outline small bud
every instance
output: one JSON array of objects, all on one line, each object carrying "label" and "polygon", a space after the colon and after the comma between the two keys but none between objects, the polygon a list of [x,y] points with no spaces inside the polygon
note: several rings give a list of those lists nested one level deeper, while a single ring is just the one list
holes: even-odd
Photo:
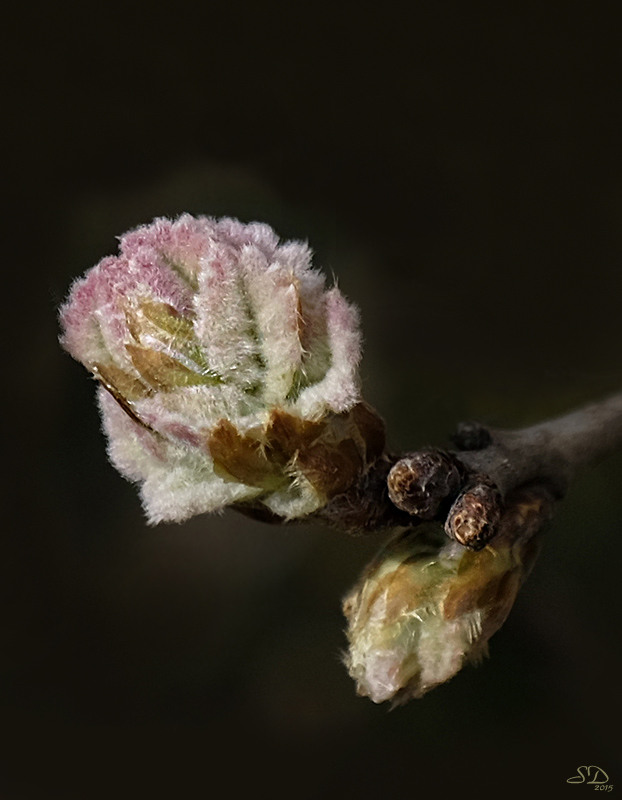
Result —
[{"label": "small bud", "polygon": [[451,439],[458,449],[464,451],[471,451],[484,449],[492,444],[493,439],[489,430],[479,422],[463,422],[458,425],[456,433],[450,436]]},{"label": "small bud", "polygon": [[178,520],[233,504],[262,504],[269,513],[288,519],[312,513],[349,485],[384,448],[384,435],[376,413],[362,403],[359,386],[360,337],[357,312],[335,288],[326,290],[323,276],[312,267],[309,248],[301,242],[281,242],[268,225],[185,215],[174,221],[160,219],[121,236],[119,256],[105,258],[74,285],[61,311],[62,344],[100,383],[99,398],[111,461],[125,477],[140,484],[144,508],[151,522]]},{"label": "small bud", "polygon": [[474,550],[480,550],[496,535],[502,512],[502,500],[500,492],[495,484],[484,476],[478,476],[471,483],[456,499],[450,510],[445,523],[445,531],[448,536],[464,546]]},{"label": "small bud", "polygon": [[447,500],[451,501],[459,490],[461,482],[461,473],[455,460],[448,454],[440,450],[431,450],[418,452],[399,460],[392,468],[388,477],[389,496],[394,505],[412,515],[425,520],[433,519]]},{"label": "small bud", "polygon": [[344,602],[349,648],[345,661],[359,693],[377,703],[389,700],[398,703],[417,698],[453,677],[465,663],[477,661],[487,653],[487,641],[502,625],[511,609],[520,585],[528,573],[537,552],[534,535],[550,511],[550,498],[532,494],[519,497],[504,514],[499,535],[486,549],[475,552],[447,539],[438,525],[408,531],[393,538],[370,565]]}]

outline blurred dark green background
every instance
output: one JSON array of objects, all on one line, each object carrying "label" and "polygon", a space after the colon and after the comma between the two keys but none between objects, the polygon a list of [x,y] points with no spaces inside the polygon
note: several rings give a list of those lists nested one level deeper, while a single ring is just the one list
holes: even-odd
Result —
[{"label": "blurred dark green background", "polygon": [[366,397],[386,416],[394,449],[443,443],[458,421],[476,418],[501,427],[527,424],[622,388],[622,59],[619,3],[468,4],[440,1],[412,4],[197,4],[49,7],[31,11],[9,32],[4,183],[10,223],[5,239],[5,341],[10,359],[4,382],[7,507],[0,554],[0,719],[9,743],[1,751],[0,798],[251,797],[303,798],[338,792],[345,798],[444,797],[475,790],[481,796],[571,796],[593,788],[566,784],[579,765],[600,765],[614,784],[622,780],[620,745],[621,680],[622,456],[612,458],[579,478],[546,537],[541,557],[506,626],[491,642],[491,660],[394,713],[357,697],[339,658],[345,643],[339,601],[381,540],[352,540],[313,526],[276,530],[231,514],[147,529],[134,491],[106,462],[91,380],[57,345],[56,311],[73,278],[116,249],[115,235],[152,218],[186,211],[267,221],[285,238],[308,238],[322,267],[361,308],[366,345],[363,373]]}]

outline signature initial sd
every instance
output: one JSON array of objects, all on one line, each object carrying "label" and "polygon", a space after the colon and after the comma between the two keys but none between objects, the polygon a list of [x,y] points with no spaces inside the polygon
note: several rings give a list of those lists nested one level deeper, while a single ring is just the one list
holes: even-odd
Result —
[{"label": "signature initial sd", "polygon": [[[580,766],[577,770],[577,775],[571,778],[567,779],[567,783],[577,784],[586,782],[593,785],[596,790],[611,791],[614,785],[608,783],[609,779],[607,773],[601,768],[593,765],[591,766]],[[590,777],[592,778],[589,782],[585,779]],[[592,777],[592,770],[594,770],[593,777]]]}]

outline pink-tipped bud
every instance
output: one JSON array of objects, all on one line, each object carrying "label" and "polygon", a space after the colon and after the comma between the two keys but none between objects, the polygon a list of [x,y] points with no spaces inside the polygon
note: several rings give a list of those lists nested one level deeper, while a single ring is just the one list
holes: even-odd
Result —
[{"label": "pink-tipped bud", "polygon": [[352,482],[370,460],[358,381],[360,342],[357,313],[336,288],[326,290],[323,276],[311,266],[311,254],[305,243],[280,241],[268,225],[185,215],[174,221],[160,219],[122,235],[118,256],[105,258],[75,283],[61,311],[62,345],[91,371],[100,384],[99,399],[112,462],[125,477],[140,484],[144,507],[150,521],[177,520],[238,503],[260,503],[284,519],[310,514]]}]

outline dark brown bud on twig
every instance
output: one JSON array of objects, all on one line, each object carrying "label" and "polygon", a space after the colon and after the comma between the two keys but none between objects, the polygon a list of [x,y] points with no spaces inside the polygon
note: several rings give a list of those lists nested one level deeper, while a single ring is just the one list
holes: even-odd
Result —
[{"label": "dark brown bud on twig", "polygon": [[463,422],[458,425],[456,433],[452,434],[450,438],[457,448],[462,451],[467,451],[480,450],[489,446],[492,442],[492,436],[489,430],[479,422]]},{"label": "dark brown bud on twig", "polygon": [[456,461],[449,454],[439,450],[419,452],[401,459],[393,466],[388,477],[389,496],[394,505],[410,514],[426,520],[435,518],[444,502],[453,499],[460,489],[463,477],[463,473]]},{"label": "dark brown bud on twig", "polygon": [[483,548],[497,533],[502,514],[502,501],[500,492],[496,485],[484,476],[476,476],[472,483],[460,494],[451,507],[445,523],[445,531],[448,536],[467,548],[477,551]]}]

